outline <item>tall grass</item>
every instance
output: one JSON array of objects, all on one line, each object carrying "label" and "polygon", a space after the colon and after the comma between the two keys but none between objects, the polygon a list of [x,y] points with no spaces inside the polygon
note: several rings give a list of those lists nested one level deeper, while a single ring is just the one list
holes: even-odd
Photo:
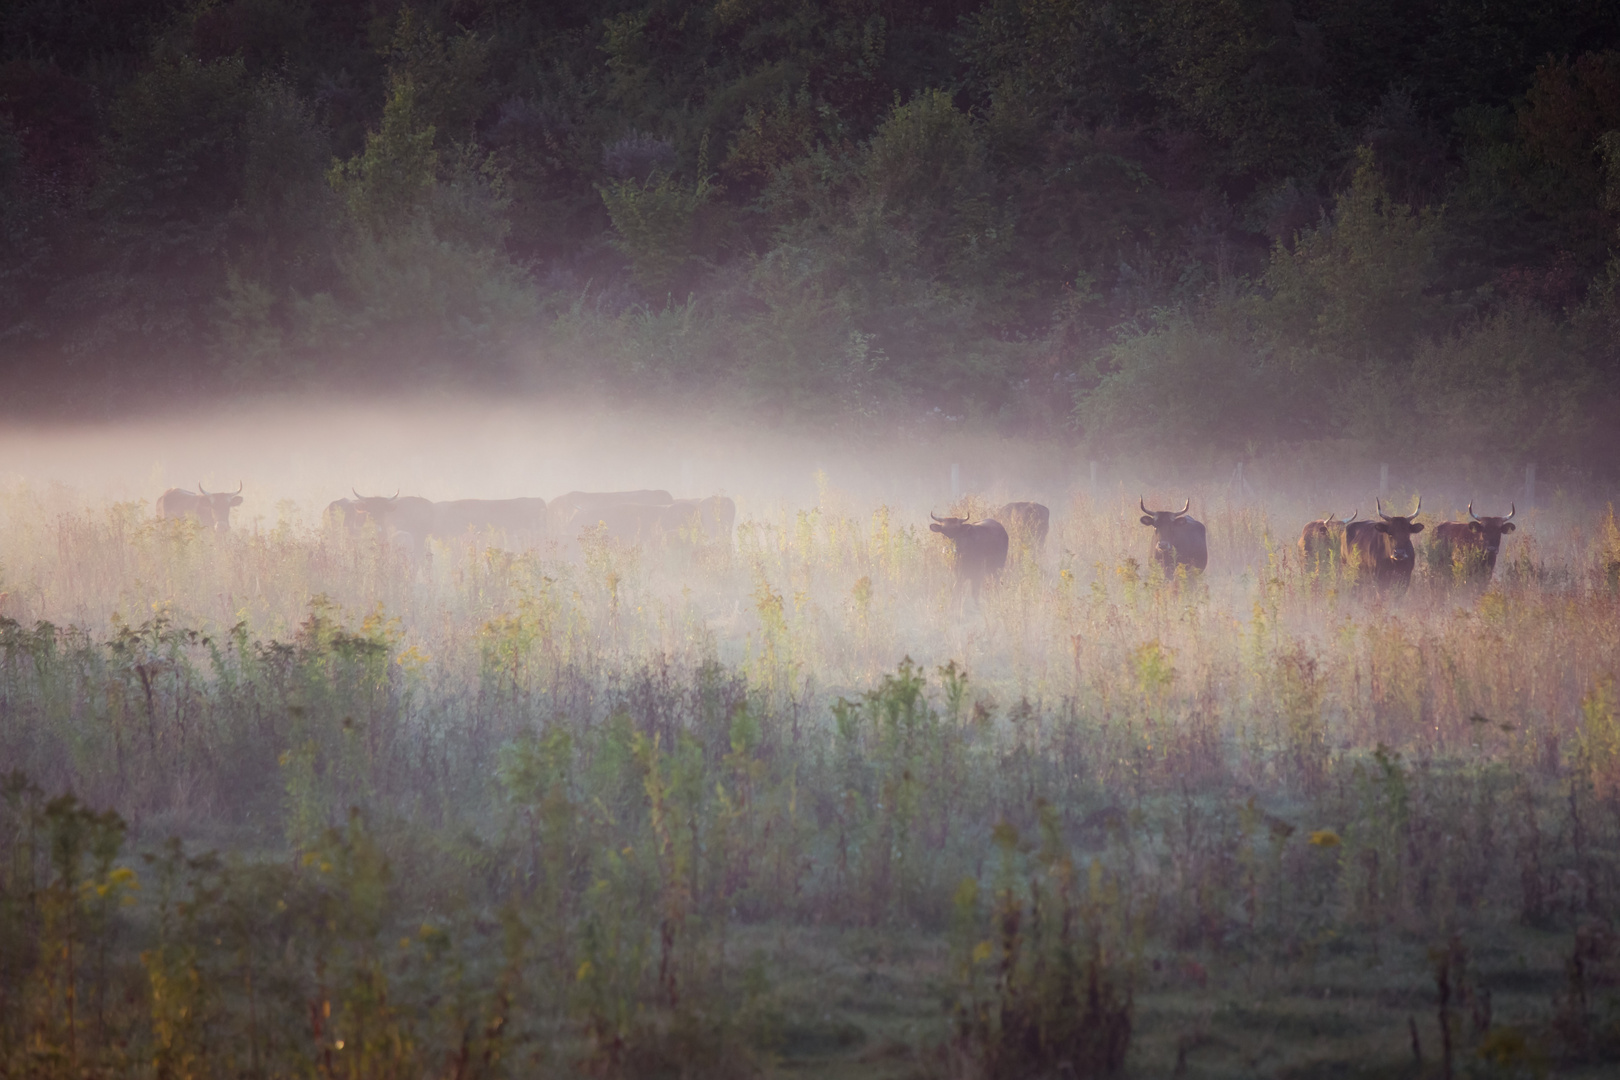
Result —
[{"label": "tall grass", "polygon": [[1212,552],[1208,573],[1165,580],[1149,560],[1134,497],[1075,494],[1059,507],[1045,552],[1016,551],[998,587],[961,608],[948,555],[920,515],[824,489],[816,507],[748,506],[733,544],[628,548],[603,538],[516,555],[473,535],[412,559],[368,537],[282,525],[220,537],[126,504],[63,509],[26,488],[0,495],[0,757],[11,771],[0,810],[0,1063],[17,1075],[752,1075],[780,1062],[820,1060],[854,1074],[1025,1075],[1153,1073],[1264,1055],[1278,1071],[1362,1060],[1482,1061],[1507,1070],[1608,1061],[1620,1045],[1612,994],[1620,835],[1620,597],[1615,519],[1565,505],[1528,514],[1487,588],[1463,589],[1426,564],[1405,594],[1377,594],[1328,563],[1301,567],[1292,540],[1313,509],[1200,494]]}]

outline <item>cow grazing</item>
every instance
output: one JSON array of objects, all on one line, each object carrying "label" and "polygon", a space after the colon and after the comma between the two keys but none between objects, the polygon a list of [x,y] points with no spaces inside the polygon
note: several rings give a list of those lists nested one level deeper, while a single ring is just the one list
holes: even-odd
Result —
[{"label": "cow grazing", "polygon": [[238,490],[230,493],[209,493],[199,484],[198,492],[194,493],[176,488],[165,491],[157,500],[156,510],[158,519],[194,518],[220,534],[230,531],[229,517],[231,509],[242,504],[242,485],[239,481]]},{"label": "cow grazing", "polygon": [[1004,525],[993,518],[974,523],[963,517],[940,518],[931,514],[930,531],[941,534],[953,542],[955,550],[956,591],[970,589],[977,603],[983,583],[999,575],[1005,566],[1009,547],[1009,537]]},{"label": "cow grazing", "polygon": [[1208,560],[1205,525],[1188,515],[1190,499],[1186,500],[1182,511],[1150,511],[1145,506],[1145,499],[1139,499],[1139,505],[1144,513],[1139,522],[1155,530],[1153,557],[1163,569],[1166,577],[1173,577],[1178,566],[1204,571]]},{"label": "cow grazing", "polygon": [[1049,530],[1050,511],[1045,505],[1035,502],[1011,502],[999,508],[992,518],[1002,523],[1011,538],[1019,540],[1037,554],[1043,550]]},{"label": "cow grazing", "polygon": [[1516,512],[1516,504],[1510,504],[1510,514],[1500,517],[1493,516],[1479,517],[1473,513],[1471,500],[1468,507],[1470,522],[1446,522],[1436,526],[1434,541],[1437,555],[1444,564],[1459,566],[1462,579],[1469,582],[1488,581],[1494,572],[1502,537],[1517,528],[1510,520]]},{"label": "cow grazing", "polygon": [[1405,516],[1392,516],[1383,514],[1380,499],[1377,505],[1380,521],[1358,521],[1347,524],[1341,539],[1341,557],[1344,565],[1381,588],[1397,585],[1404,587],[1409,583],[1415,562],[1412,536],[1423,531],[1426,526],[1414,520],[1420,512],[1421,500],[1420,496],[1412,513]]},{"label": "cow grazing", "polygon": [[1308,522],[1304,527],[1298,543],[1302,566],[1314,563],[1319,564],[1324,560],[1337,554],[1340,548],[1340,532],[1357,518],[1357,510],[1342,520],[1330,514],[1319,521]]}]

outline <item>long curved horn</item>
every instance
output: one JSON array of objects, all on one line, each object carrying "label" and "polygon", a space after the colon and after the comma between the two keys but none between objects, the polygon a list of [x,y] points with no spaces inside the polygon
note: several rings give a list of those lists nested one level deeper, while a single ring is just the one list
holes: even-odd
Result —
[{"label": "long curved horn", "polygon": [[1145,497],[1139,497],[1139,504],[1144,514],[1152,515],[1156,512],[1148,510],[1145,506]]},{"label": "long curved horn", "polygon": [[1356,520],[1359,510],[1359,506],[1356,510],[1353,510],[1351,515],[1343,520],[1341,524],[1347,525]]},{"label": "long curved horn", "polygon": [[367,497],[361,495],[355,488],[351,486],[351,491],[354,495],[357,500],[363,500]]},{"label": "long curved horn", "polygon": [[208,494],[200,481],[198,485],[198,490],[200,495],[204,496],[208,495]]},{"label": "long curved horn", "polygon": [[1480,520],[1474,512],[1473,513],[1471,499],[1467,509],[1467,510],[1472,520],[1476,521]]},{"label": "long curved horn", "polygon": [[1414,519],[1419,514],[1421,506],[1421,493],[1417,497],[1416,504],[1412,513],[1408,516],[1408,520]]},{"label": "long curved horn", "polygon": [[240,494],[242,491],[244,486],[242,481],[239,478],[239,485],[237,491],[232,494]]},{"label": "long curved horn", "polygon": [[930,515],[931,519],[936,522],[942,522],[942,519],[939,518],[931,512]]},{"label": "long curved horn", "polygon": [[1509,520],[1513,517],[1516,510],[1516,504],[1510,503],[1510,513],[1503,521]]},{"label": "long curved horn", "polygon": [[1176,512],[1178,517],[1187,514],[1190,508],[1190,496],[1184,502],[1184,506],[1182,511]]},{"label": "long curved horn", "polygon": [[1375,503],[1379,516],[1384,520],[1389,520],[1389,516],[1383,513],[1381,507],[1381,498],[1376,498]]}]

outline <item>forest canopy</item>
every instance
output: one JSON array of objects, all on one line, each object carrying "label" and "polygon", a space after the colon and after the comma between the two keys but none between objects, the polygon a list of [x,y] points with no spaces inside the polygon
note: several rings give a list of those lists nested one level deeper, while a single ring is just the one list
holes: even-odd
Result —
[{"label": "forest canopy", "polygon": [[859,428],[937,414],[1111,449],[1197,452],[1270,445],[1380,445],[1613,472],[1620,447],[1620,0],[1483,5],[1452,0],[939,0],[748,0],[515,3],[510,0],[16,0],[0,12],[0,381],[14,408],[108,407],[179,392],[246,394],[295,386],[605,389],[627,398],[717,400]]}]

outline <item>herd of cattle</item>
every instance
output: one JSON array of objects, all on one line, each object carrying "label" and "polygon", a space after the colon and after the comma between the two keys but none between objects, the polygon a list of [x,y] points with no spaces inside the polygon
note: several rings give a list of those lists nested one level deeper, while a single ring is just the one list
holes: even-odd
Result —
[{"label": "herd of cattle", "polygon": [[[421,555],[429,538],[449,539],[471,531],[495,530],[519,545],[589,533],[626,543],[655,542],[677,537],[698,543],[729,542],[735,522],[736,506],[730,498],[675,499],[664,489],[615,492],[571,492],[549,502],[540,498],[434,501],[412,496],[361,496],[336,500],[325,509],[329,521],[357,533],[370,528],[390,542]],[[1307,523],[1297,543],[1303,566],[1320,565],[1330,558],[1381,588],[1408,584],[1416,561],[1412,536],[1422,532],[1420,497],[1410,515],[1386,515],[1378,501],[1378,520],[1329,516]],[[1013,538],[1038,553],[1044,546],[1051,522],[1049,508],[1037,502],[1011,502],[982,520],[931,515],[930,529],[954,544],[957,588],[979,596],[981,586],[1004,570]],[[1470,580],[1488,579],[1495,567],[1503,535],[1515,531],[1513,506],[1505,517],[1478,517],[1469,502],[1469,521],[1438,524],[1433,537],[1439,559]],[[1153,559],[1169,577],[1181,569],[1203,571],[1209,562],[1205,525],[1189,515],[1190,498],[1180,511],[1148,509],[1140,499],[1141,523],[1154,530]],[[168,490],[157,499],[158,518],[193,518],[218,532],[229,531],[230,509],[242,503],[240,483],[235,492]]]}]

